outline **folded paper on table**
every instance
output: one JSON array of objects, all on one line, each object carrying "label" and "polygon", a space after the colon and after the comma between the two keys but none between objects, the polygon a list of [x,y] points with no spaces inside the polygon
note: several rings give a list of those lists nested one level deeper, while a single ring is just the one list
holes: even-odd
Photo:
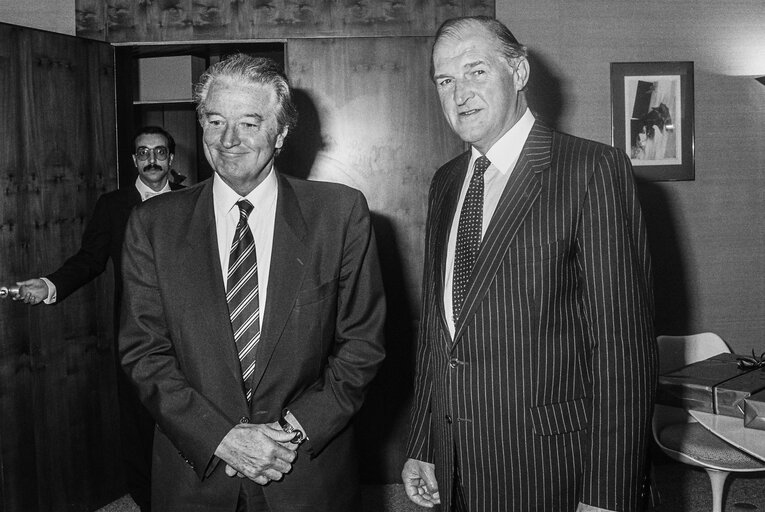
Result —
[{"label": "folded paper on table", "polygon": [[707,359],[696,362],[659,376],[657,395],[657,403],[686,409],[695,410],[711,413],[716,413],[715,394],[715,387],[754,370],[749,368],[740,369],[736,354],[722,353]]},{"label": "folded paper on table", "polygon": [[765,390],[762,390],[745,399],[744,424],[745,427],[761,430],[765,430]]}]

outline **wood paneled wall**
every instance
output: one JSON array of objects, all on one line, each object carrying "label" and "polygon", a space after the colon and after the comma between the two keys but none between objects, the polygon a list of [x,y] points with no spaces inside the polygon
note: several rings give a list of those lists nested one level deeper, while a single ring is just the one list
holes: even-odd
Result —
[{"label": "wood paneled wall", "polygon": [[297,131],[288,137],[278,165],[288,173],[313,179],[343,183],[363,191],[370,205],[381,260],[388,307],[386,328],[387,358],[357,420],[364,482],[397,482],[403,462],[414,369],[414,338],[419,318],[420,291],[427,195],[431,178],[439,166],[463,150],[463,145],[451,132],[444,120],[429,73],[430,37],[380,38],[308,39],[288,40],[288,71],[295,88],[300,117]]},{"label": "wood paneled wall", "polygon": [[494,14],[494,0],[410,0],[402,1],[380,0],[185,0],[76,0],[76,30],[78,35],[112,42],[205,40],[226,39],[254,39],[314,37],[431,36],[440,22],[448,18],[468,14]]},{"label": "wood paneled wall", "polygon": [[[113,60],[111,46],[102,43],[0,24],[0,193],[0,283],[5,284],[50,273],[79,248],[80,236],[98,195],[116,187]],[[8,300],[0,301],[0,511],[15,512],[66,510],[91,510],[121,492],[118,450],[111,279],[106,275],[56,306],[29,306]]]},{"label": "wood paneled wall", "polygon": [[658,333],[673,334],[713,331],[722,336],[736,352],[765,351],[765,154],[765,88],[752,77],[765,75],[765,7],[762,0],[731,0],[723,2],[700,2],[695,0],[630,2],[591,0],[584,3],[561,0],[506,0],[497,2],[497,15],[533,53],[532,79],[541,91],[536,106],[565,131],[607,143],[611,142],[609,62],[686,61],[695,62],[696,177],[694,181],[649,183],[640,186],[655,268]]}]

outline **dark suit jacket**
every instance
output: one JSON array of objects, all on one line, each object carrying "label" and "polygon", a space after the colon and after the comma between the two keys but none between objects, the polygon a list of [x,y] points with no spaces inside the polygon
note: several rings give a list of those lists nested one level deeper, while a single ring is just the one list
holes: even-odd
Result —
[{"label": "dark suit jacket", "polygon": [[470,511],[573,511],[578,501],[612,510],[635,510],[640,488],[656,372],[651,267],[644,225],[627,156],[611,147],[552,131],[536,122],[482,241],[453,341],[448,332],[443,309],[444,279],[447,239],[470,156],[467,152],[443,166],[433,178],[429,200],[421,325],[419,334],[415,399],[408,456],[435,463],[443,510],[449,510],[455,447]]},{"label": "dark suit jacket", "polygon": [[[130,213],[135,206],[141,203],[141,197],[135,185],[103,194],[98,199],[93,213],[82,236],[81,247],[77,253],[65,261],[59,269],[46,277],[57,287],[57,302],[62,301],[74,292],[104,272],[107,262],[111,258],[114,270],[115,286],[115,298],[119,298],[121,291],[121,277],[120,272],[121,252],[125,229]],[[171,183],[170,186],[173,191],[185,187]],[[115,302],[115,313],[120,310]]]},{"label": "dark suit jacket", "polygon": [[158,511],[235,511],[241,479],[226,477],[223,463],[214,456],[215,449],[229,430],[245,416],[253,423],[275,422],[286,408],[301,422],[310,439],[301,445],[291,473],[263,488],[272,512],[327,511],[355,511],[359,505],[358,478],[350,420],[361,405],[366,388],[383,360],[384,297],[376,247],[366,202],[361,193],[341,185],[297,180],[280,175],[268,297],[256,359],[251,407],[245,399],[220,268],[213,208],[212,180],[137,206],[128,226],[123,257],[124,297],[120,344],[123,367],[138,388],[142,400],[158,423],[154,445],[152,506]]}]

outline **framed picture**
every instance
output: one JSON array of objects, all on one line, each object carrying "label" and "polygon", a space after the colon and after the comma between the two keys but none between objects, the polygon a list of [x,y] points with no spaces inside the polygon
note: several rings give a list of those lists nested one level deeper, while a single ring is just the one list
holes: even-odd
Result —
[{"label": "framed picture", "polygon": [[636,178],[646,181],[694,180],[694,119],[693,62],[639,62],[635,63],[611,63],[612,143],[615,147],[622,149],[630,156]]}]

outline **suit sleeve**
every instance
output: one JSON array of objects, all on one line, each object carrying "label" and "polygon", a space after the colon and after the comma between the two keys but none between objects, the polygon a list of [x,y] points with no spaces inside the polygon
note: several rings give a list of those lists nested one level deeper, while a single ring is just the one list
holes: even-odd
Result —
[{"label": "suit sleeve", "polygon": [[86,284],[104,272],[110,255],[110,250],[113,234],[111,229],[110,210],[107,204],[108,198],[101,196],[97,201],[93,214],[88,223],[82,236],[81,247],[77,253],[66,260],[60,268],[51,274],[46,276],[56,286],[58,303]]},{"label": "suit sleeve", "polygon": [[179,357],[174,348],[163,302],[152,242],[144,217],[157,218],[151,209],[138,207],[128,220],[122,256],[122,268],[124,284],[119,340],[121,363],[127,375],[135,384],[142,402],[154,417],[158,426],[174,444],[181,455],[202,480],[208,474],[218,460],[214,455],[217,446],[232,427],[232,422],[218,407],[192,386],[181,369]]},{"label": "suit sleeve", "polygon": [[608,148],[596,159],[594,170],[590,177],[577,230],[577,262],[580,272],[580,303],[586,320],[590,354],[589,365],[590,424],[589,445],[586,450],[582,492],[582,503],[618,512],[638,510],[657,371],[657,355],[653,327],[653,299],[651,267],[644,222],[635,189],[630,162],[624,153]]},{"label": "suit sleeve", "polygon": [[409,436],[406,448],[407,457],[426,462],[433,462],[432,446],[430,441],[431,423],[431,400],[433,380],[430,369],[431,355],[431,328],[433,321],[439,313],[438,297],[435,296],[434,289],[436,278],[433,274],[434,270],[433,259],[436,252],[433,246],[432,221],[431,217],[435,186],[435,180],[429,192],[429,205],[426,226],[425,245],[420,319],[417,337],[414,400],[411,411]]},{"label": "suit sleeve", "polygon": [[362,405],[366,390],[383,361],[385,354],[383,335],[386,309],[383,285],[377,250],[366,200],[359,192],[346,220],[344,243],[339,271],[336,318],[327,320],[335,324],[334,346],[322,372],[321,377],[289,404],[287,408],[305,429],[309,437],[306,448],[313,455],[318,454],[349,422]]}]

